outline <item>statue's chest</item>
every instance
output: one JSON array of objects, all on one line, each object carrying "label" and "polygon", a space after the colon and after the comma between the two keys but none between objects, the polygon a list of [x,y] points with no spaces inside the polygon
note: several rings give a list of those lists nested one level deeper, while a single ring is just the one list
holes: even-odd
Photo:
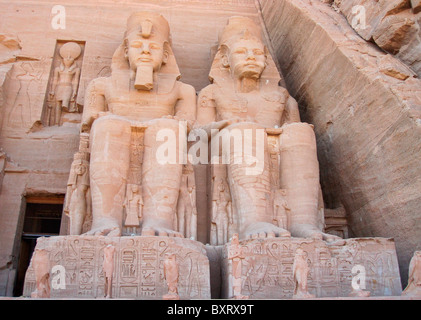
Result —
[{"label": "statue's chest", "polygon": [[264,95],[255,93],[245,94],[229,93],[231,94],[224,94],[221,92],[215,95],[215,99],[218,118],[226,120],[229,118],[234,118],[247,120],[256,122],[269,125],[280,122],[285,106],[284,100],[280,94]]},{"label": "statue's chest", "polygon": [[161,107],[172,107],[176,104],[177,100],[176,95],[172,92],[164,94],[159,94],[155,92],[144,92],[135,90],[131,90],[133,91],[122,93],[116,94],[112,93],[110,98],[111,104],[117,105],[117,104],[121,105],[122,103],[128,107],[136,108]]},{"label": "statue's chest", "polygon": [[135,90],[131,90],[130,92],[117,93],[112,91],[107,99],[108,103],[108,110],[114,114],[126,117],[133,120],[141,121],[145,121],[170,115],[170,116],[174,115],[175,106],[177,102],[178,98],[174,90],[172,92],[164,94],[159,94],[155,92],[144,92]]}]

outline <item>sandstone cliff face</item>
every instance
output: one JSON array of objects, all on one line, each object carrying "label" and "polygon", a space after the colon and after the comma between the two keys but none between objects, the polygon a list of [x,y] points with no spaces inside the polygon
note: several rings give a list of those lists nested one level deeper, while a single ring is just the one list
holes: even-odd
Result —
[{"label": "sandstone cliff face", "polygon": [[375,42],[379,47],[395,56],[412,68],[420,77],[421,73],[421,2],[418,0],[335,0],[334,4],[347,19],[350,24],[359,35],[365,40]]},{"label": "sandstone cliff face", "polygon": [[337,13],[328,5],[319,1],[301,0],[284,0],[280,1],[260,1],[262,14],[289,90],[300,104],[303,120],[314,124],[317,136],[322,185],[327,208],[336,208],[343,204],[347,212],[352,236],[375,236],[395,237],[403,282],[407,280],[407,267],[412,254],[421,244],[421,217],[419,206],[421,199],[421,169],[418,164],[421,154],[420,140],[421,134],[421,82],[406,65],[358,36],[343,16]]}]

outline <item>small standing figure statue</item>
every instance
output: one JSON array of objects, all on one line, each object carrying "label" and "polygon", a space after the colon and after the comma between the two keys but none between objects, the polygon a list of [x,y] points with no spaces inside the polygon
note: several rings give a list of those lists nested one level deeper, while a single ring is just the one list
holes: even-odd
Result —
[{"label": "small standing figure statue", "polygon": [[89,154],[81,152],[75,154],[70,173],[69,179],[67,185],[67,190],[64,211],[70,218],[70,235],[81,235],[84,221],[87,214],[90,209],[90,198],[89,167]]},{"label": "small standing figure statue", "polygon": [[177,222],[176,220],[177,227],[176,229],[187,238],[197,239],[197,219],[196,196],[195,178],[194,175],[193,167],[190,163],[186,165],[183,165],[183,169],[180,187],[179,196],[177,207]]},{"label": "small standing figure statue", "polygon": [[214,228],[216,234],[213,238],[216,242],[211,244],[216,245],[223,245],[227,243],[229,238],[229,234],[232,229],[233,223],[233,216],[231,203],[231,199],[228,186],[224,181],[221,177],[216,187],[214,192],[212,214],[212,223],[215,227]]},{"label": "small standing figure statue", "polygon": [[104,296],[106,298],[110,299],[112,296],[112,283],[114,267],[114,258],[115,248],[113,245],[109,244],[104,249],[104,256],[103,269],[105,281]]},{"label": "small standing figure statue", "polygon": [[416,251],[413,256],[410,263],[409,267],[409,271],[408,284],[405,290],[403,291],[402,296],[409,296],[414,297],[421,298],[421,251]]},{"label": "small standing figure statue", "polygon": [[82,50],[79,44],[72,42],[68,42],[61,47],[59,53],[62,60],[60,66],[55,68],[52,86],[50,93],[50,99],[55,102],[55,114],[54,123],[49,125],[56,125],[60,126],[61,115],[63,109],[68,112],[78,112],[76,105],[76,98],[80,75],[80,69],[75,62],[81,54]]},{"label": "small standing figure statue", "polygon": [[50,274],[50,268],[48,254],[47,250],[41,249],[36,249],[33,256],[32,261],[33,266],[35,275],[36,283],[36,290],[31,294],[31,298],[50,298],[50,286],[49,282]]},{"label": "small standing figure statue", "polygon": [[303,299],[308,298],[314,298],[314,296],[308,292],[308,276],[310,269],[307,262],[306,253],[301,248],[297,248],[295,256],[293,266],[293,275],[295,286],[293,298]]},{"label": "small standing figure statue", "polygon": [[232,261],[232,274],[231,272],[232,277],[233,291],[234,299],[248,299],[249,297],[241,294],[242,288],[242,261],[244,258],[243,250],[239,242],[239,236],[236,232],[232,238],[231,243],[228,248],[228,259]]},{"label": "small standing figure statue", "polygon": [[284,189],[279,189],[275,191],[274,202],[274,212],[273,223],[274,225],[287,230],[289,226],[288,223],[288,214],[290,210],[287,203],[286,198],[286,190]]},{"label": "small standing figure statue", "polygon": [[176,255],[174,254],[167,254],[164,263],[164,276],[166,280],[168,287],[168,292],[167,294],[163,296],[163,300],[179,300],[180,298],[178,294],[178,286],[179,272],[179,268],[176,259]]},{"label": "small standing figure statue", "polygon": [[128,184],[127,187],[127,193],[125,201],[123,205],[126,209],[126,214],[127,214],[125,222],[125,226],[131,234],[136,234],[136,230],[140,225],[140,219],[142,219],[143,213],[143,199],[141,194],[139,185],[135,184]]}]

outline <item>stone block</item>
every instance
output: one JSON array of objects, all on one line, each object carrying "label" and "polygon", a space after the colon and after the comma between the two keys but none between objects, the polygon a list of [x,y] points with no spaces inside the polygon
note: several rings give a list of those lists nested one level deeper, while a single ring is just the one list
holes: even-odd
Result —
[{"label": "stone block", "polygon": [[[80,298],[91,299],[104,297],[105,279],[103,270],[104,248],[111,244],[116,248],[114,255],[114,270],[111,297],[125,299],[159,300],[169,292],[164,275],[164,261],[168,253],[176,255],[176,260],[179,267],[178,292],[181,300],[198,299],[210,299],[210,279],[209,264],[204,245],[194,241],[180,238],[160,237],[106,237],[84,236],[60,236],[48,238],[39,238],[35,250],[43,249],[48,252],[50,268],[58,271],[50,272],[51,298]],[[35,289],[35,276],[32,260],[25,278],[24,296],[28,298]],[[60,279],[64,279],[64,284],[58,281]]]},{"label": "stone block", "polygon": [[[309,293],[317,298],[330,297],[349,297],[352,290],[352,281],[363,269],[365,273],[365,290],[370,292],[372,297],[381,296],[400,296],[402,292],[399,270],[394,241],[390,239],[378,238],[362,238],[345,240],[330,244],[323,241],[296,238],[288,239],[275,238],[271,239],[258,239],[239,241],[243,251],[242,268],[242,295],[247,296],[251,299],[289,299],[293,297],[295,286],[293,274],[293,267],[296,249],[301,248],[304,252],[309,266],[308,285]],[[222,298],[232,298],[233,286],[231,274],[231,263],[228,259],[229,243],[224,248],[222,259]]]}]

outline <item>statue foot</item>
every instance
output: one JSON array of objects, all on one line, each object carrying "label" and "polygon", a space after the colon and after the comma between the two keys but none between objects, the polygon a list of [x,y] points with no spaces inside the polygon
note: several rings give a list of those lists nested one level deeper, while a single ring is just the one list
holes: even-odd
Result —
[{"label": "statue foot", "polygon": [[290,238],[292,234],[288,231],[282,228],[276,226],[270,223],[262,222],[261,222],[250,225],[243,234],[243,238],[247,239],[268,238],[282,237],[283,238]]},{"label": "statue foot", "polygon": [[323,240],[330,243],[330,242],[334,242],[339,240],[343,240],[343,239],[337,236],[325,233],[315,227],[311,225],[296,225],[298,226],[291,227],[291,232],[294,237],[308,238],[316,240]]},{"label": "statue foot", "polygon": [[175,237],[184,238],[184,236],[180,233],[170,229],[162,227],[156,227],[152,228],[150,227],[146,227],[142,229],[142,231],[141,235],[144,236],[156,236]]},{"label": "statue foot", "polygon": [[96,236],[101,236],[116,237],[120,237],[121,235],[121,231],[119,227],[97,227],[99,228],[95,228],[86,233],[85,234],[85,235]]}]

